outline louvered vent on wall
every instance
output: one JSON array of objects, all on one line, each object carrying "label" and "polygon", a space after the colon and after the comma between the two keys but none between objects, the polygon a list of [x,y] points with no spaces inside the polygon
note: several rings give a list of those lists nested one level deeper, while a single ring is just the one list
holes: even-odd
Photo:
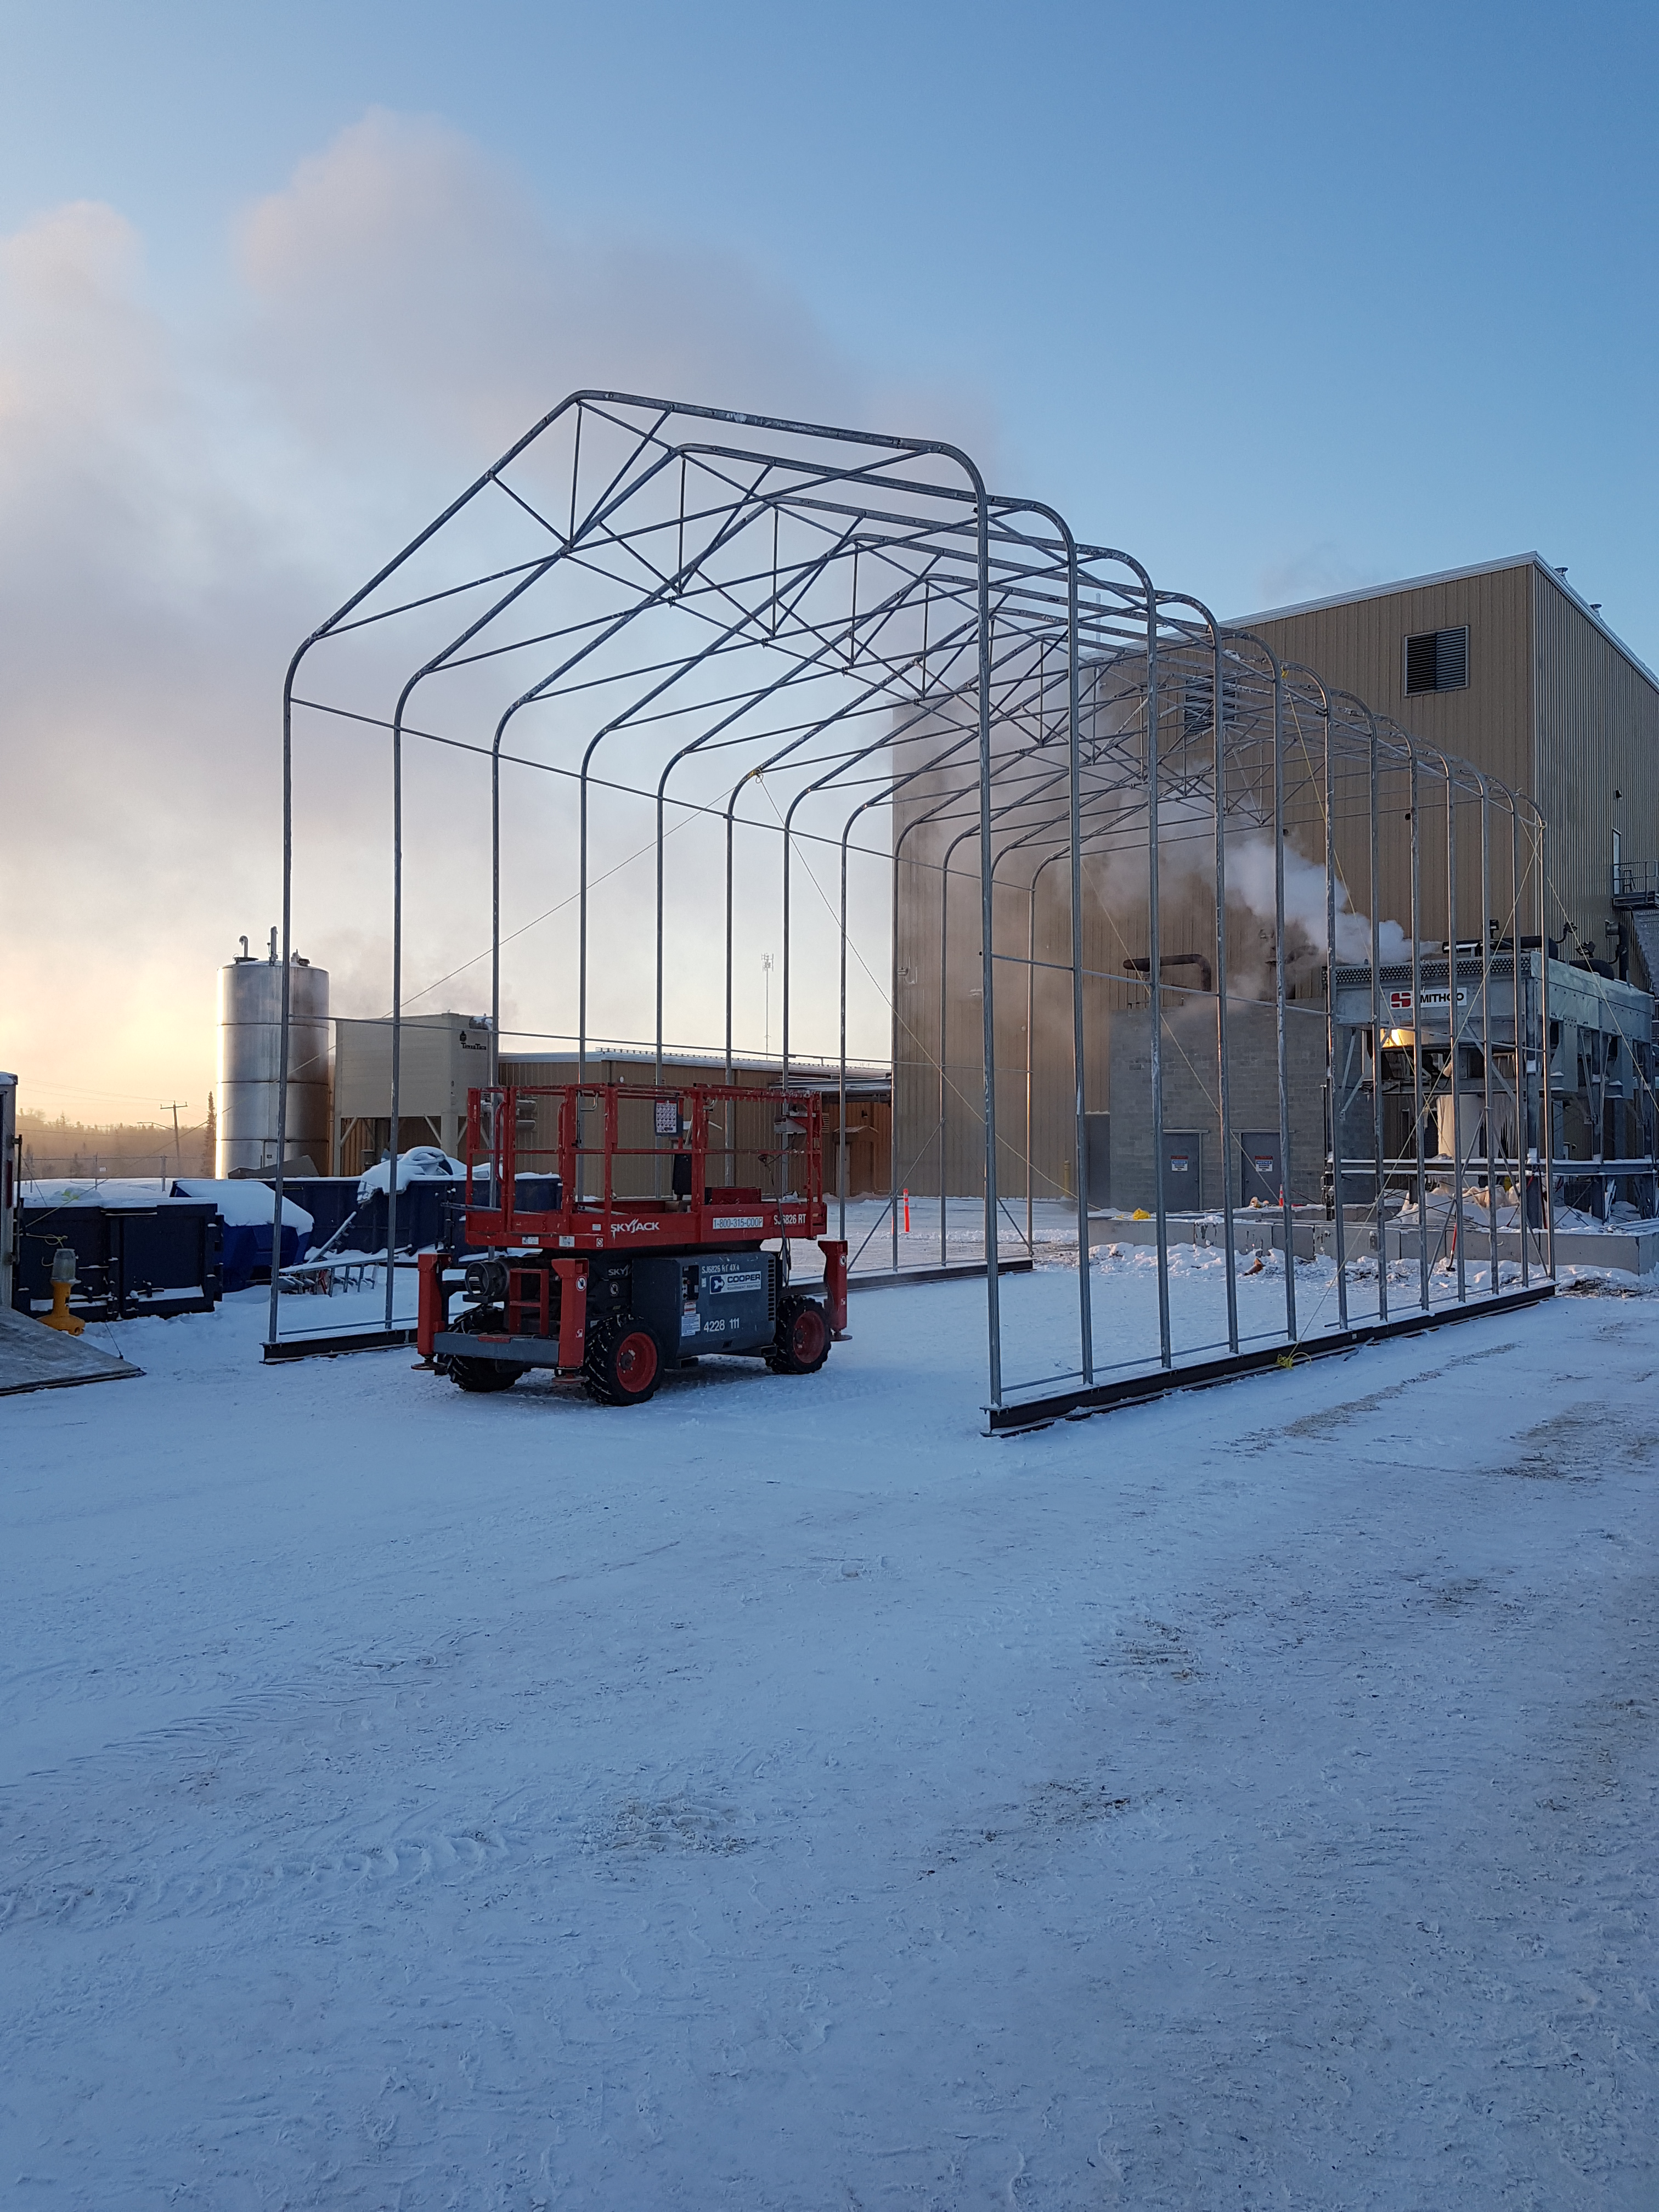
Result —
[{"label": "louvered vent on wall", "polygon": [[1411,635],[1405,640],[1405,691],[1409,695],[1465,689],[1468,682],[1468,626],[1465,625]]}]

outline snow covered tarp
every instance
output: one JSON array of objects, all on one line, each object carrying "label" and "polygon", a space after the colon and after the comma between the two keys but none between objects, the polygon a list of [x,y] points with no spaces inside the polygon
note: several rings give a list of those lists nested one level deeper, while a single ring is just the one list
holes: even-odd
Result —
[{"label": "snow covered tarp", "polygon": [[[467,1165],[435,1146],[419,1146],[398,1155],[398,1189],[401,1193],[412,1183],[453,1179],[465,1183]],[[390,1162],[383,1160],[371,1166],[360,1178],[357,1188],[359,1204],[366,1203],[375,1193],[385,1194],[389,1189]]]},{"label": "snow covered tarp", "polygon": [[173,1194],[175,1187],[169,1177],[69,1177],[26,1179],[20,1186],[22,1203],[30,1206],[64,1206],[152,1207]]},{"label": "snow covered tarp", "polygon": [[[419,1250],[444,1242],[449,1231],[452,1206],[464,1199],[467,1170],[465,1164],[433,1146],[417,1146],[398,1155],[397,1237],[398,1251]],[[332,1241],[341,1250],[384,1254],[388,1240],[389,1163],[383,1160],[371,1166],[359,1179],[356,1188],[357,1209]]]},{"label": "snow covered tarp", "polygon": [[[274,1190],[271,1185],[259,1181],[238,1179],[182,1179],[173,1182],[172,1194],[213,1200],[225,1227],[270,1227],[274,1212]],[[313,1225],[313,1217],[303,1206],[284,1195],[282,1217],[284,1228],[308,1235]]]},{"label": "snow covered tarp", "polygon": [[[222,1226],[222,1272],[227,1292],[244,1290],[258,1275],[270,1276],[275,1195],[272,1187],[255,1180],[201,1178],[173,1181],[173,1194],[212,1201],[217,1209]],[[312,1214],[284,1196],[280,1266],[288,1267],[303,1255],[314,1223]]]}]

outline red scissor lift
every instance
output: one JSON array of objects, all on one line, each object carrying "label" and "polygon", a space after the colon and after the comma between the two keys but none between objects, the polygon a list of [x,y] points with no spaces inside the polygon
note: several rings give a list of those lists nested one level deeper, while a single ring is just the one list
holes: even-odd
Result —
[{"label": "red scissor lift", "polygon": [[[775,1373],[815,1373],[846,1327],[846,1243],[824,1238],[821,1102],[816,1093],[727,1085],[607,1085],[477,1087],[468,1093],[465,1205],[452,1248],[421,1255],[417,1343],[422,1357],[471,1392],[506,1389],[532,1366],[580,1381],[605,1403],[642,1403],[665,1374],[714,1353],[761,1357]],[[824,1255],[823,1304],[789,1286],[790,1239],[815,1237]],[[746,1164],[758,1178],[745,1185],[735,1176]]]}]

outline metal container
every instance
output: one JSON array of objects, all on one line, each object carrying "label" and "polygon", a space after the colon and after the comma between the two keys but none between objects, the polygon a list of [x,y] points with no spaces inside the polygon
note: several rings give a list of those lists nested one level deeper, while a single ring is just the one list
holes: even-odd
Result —
[{"label": "metal container", "polygon": [[221,1223],[212,1201],[161,1199],[152,1204],[27,1203],[21,1209],[15,1302],[25,1313],[50,1307],[54,1280],[74,1284],[69,1310],[84,1319],[118,1319],[146,1315],[161,1318],[212,1310],[222,1295]]},{"label": "metal container", "polygon": [[[241,1170],[269,1171],[276,1166],[283,969],[276,956],[274,932],[271,957],[262,962],[245,954],[220,969],[216,1176],[225,1177]],[[330,1163],[331,1040],[328,974],[295,955],[290,964],[289,1066],[287,1112],[288,1161],[311,1163],[306,1172],[325,1171]]]}]

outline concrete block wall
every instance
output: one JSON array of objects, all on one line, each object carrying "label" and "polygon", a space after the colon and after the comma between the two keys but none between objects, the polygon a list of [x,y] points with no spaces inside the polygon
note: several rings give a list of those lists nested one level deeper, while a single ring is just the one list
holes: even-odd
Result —
[{"label": "concrete block wall", "polygon": [[[1223,1194],[1215,998],[1167,994],[1162,1054],[1164,1131],[1198,1131],[1203,1138],[1203,1204],[1218,1206]],[[1112,1204],[1126,1209],[1153,1206],[1156,1191],[1152,1122],[1150,1008],[1142,1007],[1115,1016],[1110,1072]],[[1238,1198],[1238,1139],[1244,1131],[1278,1129],[1277,1019],[1273,1006],[1252,1000],[1228,1001],[1230,1106],[1234,1154],[1225,1167],[1236,1205]],[[1293,1203],[1316,1200],[1321,1194],[1325,1152],[1323,1091],[1328,1058],[1324,1012],[1302,1007],[1288,1011],[1287,1049],[1291,1109],[1291,1194]]]}]

